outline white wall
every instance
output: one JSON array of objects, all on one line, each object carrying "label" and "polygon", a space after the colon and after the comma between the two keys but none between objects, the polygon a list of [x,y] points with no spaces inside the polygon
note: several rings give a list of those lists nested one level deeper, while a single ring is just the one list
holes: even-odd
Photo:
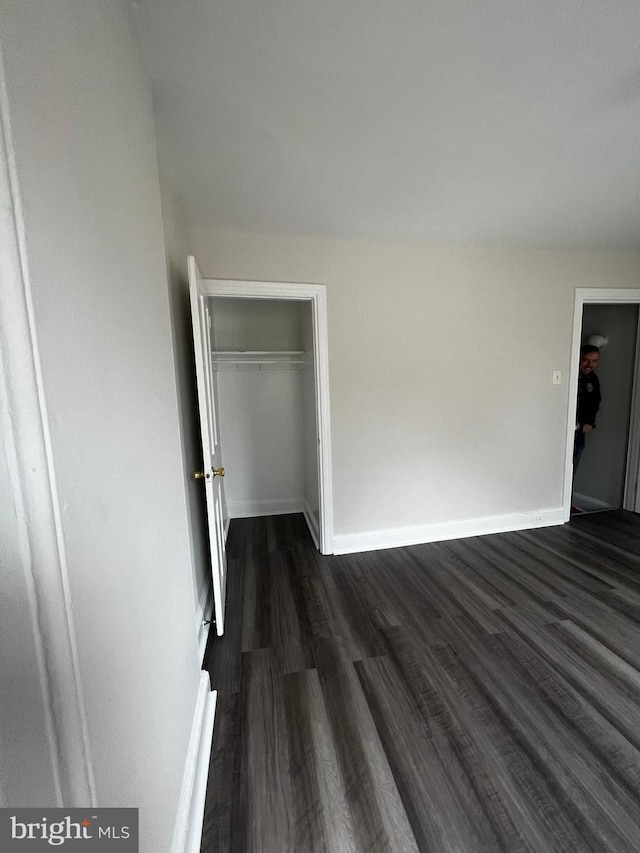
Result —
[{"label": "white wall", "polygon": [[597,428],[587,436],[586,445],[574,482],[574,492],[613,506],[622,506],[635,354],[638,312],[635,305],[585,305],[583,316],[583,342],[592,334],[602,333],[609,338],[608,344],[601,349],[600,362],[597,373],[601,383],[603,402],[596,420]]},{"label": "white wall", "polygon": [[[40,652],[33,628],[33,589],[25,551],[22,526],[24,522],[12,483],[14,478],[7,452],[11,424],[2,418],[2,451],[0,455],[0,520],[2,533],[0,537],[0,565],[2,569],[2,590],[0,597],[0,806],[37,806],[57,802],[58,791],[56,781],[55,763],[49,760],[48,709],[43,689]],[[5,408],[6,398],[3,392],[0,396],[0,410],[8,415],[9,408]]]},{"label": "white wall", "polygon": [[301,370],[276,367],[262,369],[221,370],[218,374],[218,395],[220,414],[220,430],[225,470],[225,493],[230,517],[253,515],[265,515],[282,511],[300,511],[303,503],[304,489],[302,401]]},{"label": "white wall", "polygon": [[211,299],[211,309],[214,322],[215,348],[220,351],[297,351],[303,349],[302,330],[302,321],[304,304],[296,301],[221,297]]},{"label": "white wall", "polygon": [[126,2],[98,0],[4,0],[1,38],[26,230],[26,247],[58,488],[82,694],[84,698],[98,806],[139,806],[143,852],[169,850],[199,680],[199,665],[193,619],[193,592],[154,132],[149,85],[142,68]]},{"label": "white wall", "polygon": [[[327,284],[335,533],[343,535],[535,511],[561,506],[568,410],[568,377],[575,287],[637,287],[640,282],[640,254],[622,252],[525,250],[406,244],[391,244],[267,236],[197,227],[192,232],[192,247],[204,276],[213,277],[322,283]],[[552,369],[563,370],[564,384],[552,386]]]}]

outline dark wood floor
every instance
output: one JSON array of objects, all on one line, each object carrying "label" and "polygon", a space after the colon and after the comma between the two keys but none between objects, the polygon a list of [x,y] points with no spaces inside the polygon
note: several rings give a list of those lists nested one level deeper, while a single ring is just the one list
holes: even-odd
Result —
[{"label": "dark wood floor", "polygon": [[202,850],[206,853],[263,853],[451,851],[638,852],[640,848],[640,516],[620,511],[575,517],[569,525],[341,557],[321,557],[315,552],[301,516],[233,521],[229,544],[227,634],[211,643],[206,660],[218,698]]}]

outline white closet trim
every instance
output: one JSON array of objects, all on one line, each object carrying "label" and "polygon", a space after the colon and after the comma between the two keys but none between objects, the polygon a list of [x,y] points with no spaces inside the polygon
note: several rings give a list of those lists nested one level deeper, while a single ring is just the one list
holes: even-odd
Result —
[{"label": "white closet trim", "polygon": [[325,285],[317,284],[225,280],[220,279],[202,279],[203,292],[212,297],[251,298],[298,300],[310,302],[312,307],[314,349],[312,365],[315,373],[316,405],[318,420],[318,464],[320,531],[320,551],[324,554],[333,553],[333,513],[329,387],[327,298]]}]

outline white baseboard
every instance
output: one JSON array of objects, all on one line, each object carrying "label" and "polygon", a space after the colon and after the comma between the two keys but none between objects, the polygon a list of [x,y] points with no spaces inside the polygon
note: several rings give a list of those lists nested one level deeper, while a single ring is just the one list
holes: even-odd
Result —
[{"label": "white baseboard", "polygon": [[613,509],[615,507],[611,504],[596,498],[591,497],[581,493],[576,492],[573,496],[573,501],[575,505],[581,504],[581,509],[583,508],[597,510]]},{"label": "white baseboard", "polygon": [[304,512],[304,498],[297,499],[256,500],[246,501],[227,501],[227,505],[230,518],[242,518],[293,513]]},{"label": "white baseboard", "polygon": [[305,519],[315,545],[318,550],[320,550],[320,533],[315,513],[311,509],[305,500],[303,511]]},{"label": "white baseboard", "polygon": [[210,691],[209,673],[203,671],[201,674],[186,762],[180,799],[174,831],[171,853],[199,853],[200,849],[206,792],[213,734],[216,700],[217,695],[215,691]]},{"label": "white baseboard", "polygon": [[556,525],[565,523],[565,514],[562,507],[555,507],[536,511],[462,520],[435,524],[430,524],[351,534],[333,535],[334,554],[343,554],[390,548],[496,533]]},{"label": "white baseboard", "polygon": [[201,591],[196,612],[196,627],[198,642],[200,660],[202,663],[213,616],[213,600],[211,583],[206,583]]}]

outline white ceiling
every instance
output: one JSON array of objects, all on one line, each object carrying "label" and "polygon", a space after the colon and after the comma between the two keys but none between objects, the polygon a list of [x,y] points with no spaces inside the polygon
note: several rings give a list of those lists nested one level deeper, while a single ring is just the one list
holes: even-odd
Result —
[{"label": "white ceiling", "polygon": [[182,193],[192,223],[283,233],[398,240],[457,241],[510,245],[613,247],[640,248],[640,5],[637,0],[142,0],[133,6],[154,87],[161,160]]}]

